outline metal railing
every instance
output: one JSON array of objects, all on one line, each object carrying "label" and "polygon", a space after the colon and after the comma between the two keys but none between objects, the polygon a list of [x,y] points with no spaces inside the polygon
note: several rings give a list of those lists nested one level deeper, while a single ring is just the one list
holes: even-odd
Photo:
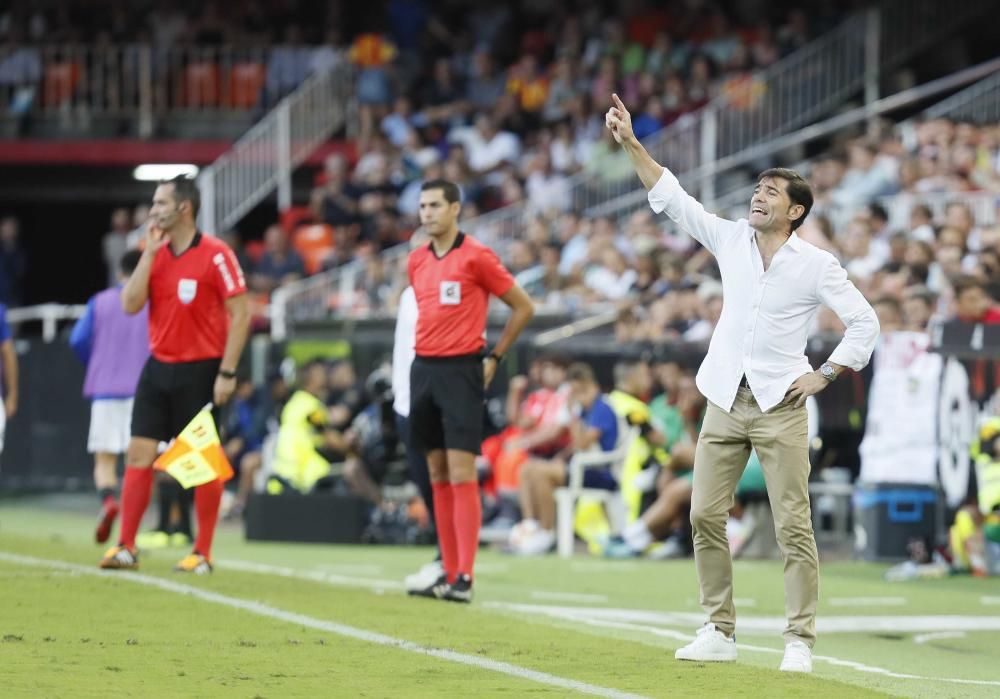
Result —
[{"label": "metal railing", "polygon": [[992,75],[924,111],[923,117],[927,119],[945,118],[953,120],[979,124],[1000,122],[1000,69]]},{"label": "metal railing", "polygon": [[[802,83],[820,70],[815,66],[839,64],[838,70],[827,70],[826,74],[855,78],[863,64],[863,46],[858,41],[858,33],[865,20],[863,15],[849,19],[838,29],[772,66],[755,77],[753,85],[728,90],[699,112],[684,115],[671,125],[648,138],[645,143],[652,155],[681,173],[698,167],[700,163],[715,156],[705,145],[714,140],[718,113],[737,114],[742,112],[732,106],[744,98],[740,90],[750,90],[751,102],[742,106],[751,108],[748,113],[760,112],[759,123],[775,121],[769,99],[759,99],[754,84],[771,86],[770,94],[782,94],[790,90],[793,83]],[[290,321],[350,312],[363,282],[360,265],[348,265],[279,289],[272,298],[272,334],[277,338],[283,338]],[[528,203],[520,202],[463,222],[463,229],[492,246],[501,248],[521,235],[529,215]],[[620,177],[586,170],[570,179],[573,209],[590,212],[601,202],[612,201],[635,190],[634,176]],[[387,264],[394,264],[407,253],[407,245],[400,245],[383,253]],[[843,99],[846,90],[837,89],[825,109]],[[736,117],[723,117],[724,127],[735,133]],[[829,83],[825,83],[828,90],[834,89]]]},{"label": "metal railing", "polygon": [[[906,130],[915,128],[919,122],[941,118],[980,124],[1000,122],[1000,60],[994,59],[924,85],[912,88],[880,102],[888,108],[880,110],[878,102],[872,105],[871,113],[880,114],[891,109],[906,107],[970,81],[974,76],[988,75],[982,79],[929,107],[916,116],[901,122],[897,128]],[[979,224],[991,225],[997,222],[996,211],[997,197],[988,193],[949,193],[945,192],[915,195],[903,194],[886,196],[878,199],[890,212],[890,224],[894,227],[905,226],[908,222],[909,211],[916,203],[926,203],[936,215],[943,213],[944,208],[950,201],[962,201],[970,205]],[[720,215],[733,217],[745,215],[754,184],[750,183],[733,189],[715,200],[714,211]],[[790,168],[804,174],[808,173],[810,161],[803,161]],[[846,213],[837,222],[842,223]],[[825,134],[826,130],[821,130],[819,135]]]},{"label": "metal railing", "polygon": [[279,209],[284,209],[291,205],[291,176],[293,171],[324,141],[345,123],[353,85],[350,71],[345,67],[338,67],[312,76],[285,98],[210,166],[200,173],[199,180],[203,204],[200,219],[201,228],[212,233],[221,233],[232,227],[250,210],[277,189]]},{"label": "metal railing", "polygon": [[[830,111],[852,95],[863,94],[869,103],[878,97],[881,75],[928,45],[954,31],[961,24],[991,8],[991,0],[972,0],[943,12],[936,0],[887,0],[880,7],[850,17],[837,28],[765,70],[750,76],[733,77],[714,100],[697,112],[690,113],[645,140],[644,145],[659,162],[668,163],[678,176],[699,171],[700,197],[710,206],[714,197],[714,179],[724,169],[702,170],[721,159],[728,159],[730,168],[748,161],[738,157],[754,148],[758,152],[779,136],[792,132]],[[326,317],[350,308],[340,304],[362,288],[357,266],[334,270],[284,289],[274,298],[273,333],[280,338],[288,328],[284,318]],[[636,189],[634,176],[616,177],[587,171],[570,179],[573,208],[589,216],[606,215],[621,216],[644,205],[645,199]],[[526,203],[521,202],[464,222],[463,228],[498,249],[522,234],[530,214]],[[383,253],[388,263],[402,257],[408,248],[403,245]],[[309,300],[323,295],[327,303],[320,306]],[[322,316],[309,315],[322,307]]]},{"label": "metal railing", "polygon": [[142,135],[149,135],[155,117],[199,113],[209,115],[244,112],[250,114],[274,104],[325,63],[324,54],[330,47],[316,46],[181,46],[157,47],[146,44],[105,44],[26,45],[0,48],[0,102],[16,113],[84,120],[101,116],[138,118]]},{"label": "metal railing", "polygon": [[70,305],[51,303],[14,308],[7,310],[6,319],[11,325],[18,326],[24,323],[35,322],[40,322],[42,327],[42,337],[45,342],[51,342],[57,339],[60,322],[79,319],[86,311],[86,305]]}]

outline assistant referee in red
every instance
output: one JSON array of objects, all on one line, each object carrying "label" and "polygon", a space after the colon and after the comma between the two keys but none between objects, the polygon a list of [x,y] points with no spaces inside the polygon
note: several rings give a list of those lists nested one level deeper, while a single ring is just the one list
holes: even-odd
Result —
[{"label": "assistant referee in red", "polygon": [[[223,405],[235,390],[237,365],[248,335],[250,318],[243,272],[232,250],[220,239],[198,232],[195,223],[201,197],[193,179],[180,177],[161,183],[155,190],[143,253],[136,268],[120,294],[124,311],[136,314],[148,301],[151,355],[141,373],[134,400],[122,496],[122,523],[119,544],[107,551],[99,567],[111,569],[135,569],[138,565],[135,536],[149,501],[158,442],[173,439],[206,404]],[[198,525],[193,552],[178,563],[174,570],[199,574],[211,572],[211,549],[223,488],[221,479],[195,487],[194,501]]]},{"label": "assistant referee in red", "polygon": [[[516,283],[493,250],[459,230],[460,192],[454,182],[434,180],[422,184],[419,201],[420,221],[432,243],[411,252],[408,262],[408,273],[418,306],[414,360],[411,369],[410,429],[412,446],[426,454],[432,485],[435,517],[445,575],[427,588],[410,594],[462,602],[471,602],[474,565],[482,517],[475,460],[481,449],[485,394],[500,361],[535,313],[530,297]],[[500,339],[490,352],[485,352],[485,332],[490,295],[499,297],[512,311]]]}]

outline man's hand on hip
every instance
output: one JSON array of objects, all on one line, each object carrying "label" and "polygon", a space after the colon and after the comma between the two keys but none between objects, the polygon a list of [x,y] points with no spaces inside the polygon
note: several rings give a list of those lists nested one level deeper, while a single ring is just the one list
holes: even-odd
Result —
[{"label": "man's hand on hip", "polygon": [[795,407],[800,407],[804,405],[806,400],[809,396],[816,395],[827,387],[831,382],[822,376],[817,370],[803,375],[796,379],[790,387],[785,396],[784,403],[790,403],[794,402]]}]

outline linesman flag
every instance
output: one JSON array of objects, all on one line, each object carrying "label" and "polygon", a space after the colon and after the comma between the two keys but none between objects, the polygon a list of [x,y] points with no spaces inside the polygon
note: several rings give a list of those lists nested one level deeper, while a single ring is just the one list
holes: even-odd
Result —
[{"label": "linesman flag", "polygon": [[154,467],[171,475],[186,489],[219,479],[225,482],[233,477],[234,472],[224,451],[211,412],[211,402],[197,414],[164,452],[154,461]]}]

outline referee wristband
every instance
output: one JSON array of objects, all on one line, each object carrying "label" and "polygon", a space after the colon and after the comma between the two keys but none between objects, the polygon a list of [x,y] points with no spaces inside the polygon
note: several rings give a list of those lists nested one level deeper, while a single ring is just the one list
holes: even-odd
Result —
[{"label": "referee wristband", "polygon": [[502,361],[503,357],[503,355],[498,354],[495,352],[490,352],[487,356],[487,358],[491,358],[495,360],[498,364]]},{"label": "referee wristband", "polygon": [[236,379],[236,372],[222,369],[218,370],[218,375],[226,379]]}]

